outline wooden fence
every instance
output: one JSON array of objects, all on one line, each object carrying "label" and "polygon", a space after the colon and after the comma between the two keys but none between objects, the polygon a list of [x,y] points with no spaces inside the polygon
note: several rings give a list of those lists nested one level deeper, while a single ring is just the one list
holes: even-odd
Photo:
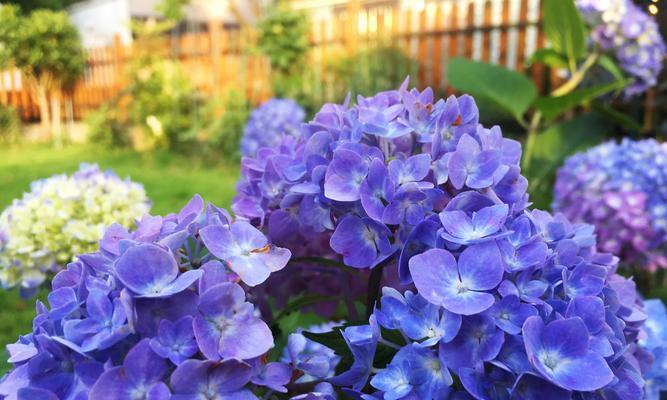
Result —
[{"label": "wooden fence", "polygon": [[[544,36],[541,27],[541,0],[445,0],[408,2],[407,8],[388,0],[366,4],[362,1],[353,1],[344,6],[325,9],[309,9],[311,30],[310,38],[311,46],[308,61],[324,80],[316,89],[321,99],[330,101],[333,91],[326,70],[327,60],[365,48],[389,44],[401,49],[412,58],[419,61],[419,70],[411,82],[419,87],[431,86],[442,91],[447,91],[446,70],[449,58],[461,56],[496,63],[524,71],[526,62],[534,50],[544,45]],[[63,106],[76,118],[80,118],[120,92],[126,84],[126,67],[135,55],[145,51],[156,52],[179,60],[191,81],[206,94],[219,94],[232,87],[245,91],[253,103],[257,103],[271,96],[270,66],[264,57],[253,51],[256,35],[252,27],[224,26],[211,22],[204,30],[163,37],[149,44],[138,41],[126,46],[117,41],[113,46],[87,50],[87,65],[85,73]],[[26,120],[38,118],[38,109],[16,70],[11,69],[0,75],[0,102],[15,106]],[[551,80],[540,67],[529,71],[540,88],[544,89]]]}]

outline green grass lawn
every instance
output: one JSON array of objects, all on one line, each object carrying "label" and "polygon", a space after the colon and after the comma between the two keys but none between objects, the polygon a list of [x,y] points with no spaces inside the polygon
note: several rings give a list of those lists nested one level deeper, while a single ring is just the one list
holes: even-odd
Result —
[{"label": "green grass lawn", "polygon": [[[143,152],[139,153],[129,150],[111,150],[93,146],[71,146],[58,150],[46,145],[27,145],[19,147],[0,148],[0,210],[28,190],[31,181],[58,173],[70,173],[77,169],[81,162],[98,163],[102,169],[111,168],[121,177],[129,176],[133,180],[143,184],[153,204],[151,212],[160,215],[177,211],[197,192],[206,200],[221,206],[228,207],[235,192],[234,188],[240,171],[236,164],[206,161],[191,157],[175,155],[165,151]],[[7,292],[0,290],[0,346],[3,351],[6,344],[15,341],[20,333],[29,333],[34,312],[34,299],[26,301],[20,299],[16,291]],[[4,355],[0,364],[0,371],[6,371],[9,366],[4,361]],[[46,291],[38,297],[45,298]]]}]

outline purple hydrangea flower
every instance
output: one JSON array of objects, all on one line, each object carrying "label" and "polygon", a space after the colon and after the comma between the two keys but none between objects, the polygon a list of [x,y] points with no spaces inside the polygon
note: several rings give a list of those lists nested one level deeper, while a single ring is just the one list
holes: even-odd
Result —
[{"label": "purple hydrangea flower", "polygon": [[290,251],[272,245],[261,232],[242,221],[234,222],[229,214],[196,196],[178,213],[165,216],[146,216],[139,221],[134,232],[113,224],[101,240],[99,252],[81,255],[53,279],[53,290],[48,296],[49,308],[38,301],[32,332],[7,347],[14,367],[0,382],[0,397],[9,398],[80,399],[192,399],[196,398],[253,399],[258,388],[283,391],[292,378],[292,368],[286,363],[268,362],[265,354],[275,345],[271,331],[254,304],[250,303],[241,282],[259,286],[271,271],[281,270],[289,260]]},{"label": "purple hydrangea flower", "polygon": [[[332,248],[336,254],[325,254],[327,258],[361,269],[370,269],[406,248],[405,241],[421,222],[441,212],[452,197],[475,189],[491,193],[507,204],[500,206],[499,214],[511,208],[522,209],[527,201],[525,179],[519,175],[520,144],[512,140],[503,138],[498,128],[486,129],[478,125],[478,110],[470,95],[435,101],[432,90],[408,89],[407,79],[399,89],[380,93],[370,97],[358,97],[356,105],[350,107],[349,98],[343,105],[325,104],[312,121],[302,126],[296,138],[285,138],[271,149],[263,149],[256,157],[243,159],[241,177],[232,207],[237,214],[264,230],[276,244],[289,246],[296,256],[320,256]],[[305,241],[319,241],[330,239],[330,248],[308,248],[320,253],[294,252]],[[486,238],[497,232],[482,233],[472,227],[464,233]],[[409,283],[410,277],[402,273],[403,283]]]},{"label": "purple hydrangea flower", "polygon": [[[645,316],[633,282],[616,274],[618,257],[598,252],[594,227],[569,221],[564,215],[527,209],[526,183],[519,166],[521,147],[515,142],[503,138],[499,127],[487,129],[479,125],[475,103],[467,96],[436,101],[430,91],[408,91],[405,85],[398,90],[358,99],[357,105],[325,105],[312,122],[303,127],[300,137],[245,164],[234,207],[246,218],[269,233],[278,243],[328,242],[335,255],[318,247],[294,246],[296,255],[324,255],[328,262],[340,262],[355,268],[397,267],[402,284],[414,284],[415,292],[386,285],[366,325],[346,326],[339,331],[349,350],[346,370],[327,380],[354,399],[570,399],[624,398],[639,400],[643,397],[643,374],[649,363],[638,343]],[[275,177],[268,164],[280,165],[280,189],[269,196],[261,189],[263,180]],[[303,217],[304,204],[312,204],[316,198],[320,221]],[[272,224],[274,214],[290,224],[290,230]],[[593,377],[572,370],[592,370]]]},{"label": "purple hydrangea flower", "polygon": [[576,0],[576,4],[584,19],[591,28],[591,38],[596,47],[613,56],[627,75],[634,81],[624,89],[625,98],[630,98],[646,91],[649,87],[654,86],[658,83],[657,79],[662,69],[663,60],[667,50],[657,22],[637,5],[630,0]]},{"label": "purple hydrangea flower", "polygon": [[270,148],[276,146],[280,141],[282,135],[295,136],[299,127],[304,120],[305,116],[305,112],[295,101],[288,99],[270,99],[259,107],[253,110],[245,127],[240,144],[241,154],[246,157],[254,157],[260,148]]},{"label": "purple hydrangea flower", "polygon": [[595,224],[601,249],[617,254],[626,265],[638,264],[649,270],[667,267],[667,176],[664,172],[667,167],[667,147],[653,140],[633,141],[626,139],[619,143],[608,142],[570,157],[558,171],[554,192],[553,208],[575,221]]}]

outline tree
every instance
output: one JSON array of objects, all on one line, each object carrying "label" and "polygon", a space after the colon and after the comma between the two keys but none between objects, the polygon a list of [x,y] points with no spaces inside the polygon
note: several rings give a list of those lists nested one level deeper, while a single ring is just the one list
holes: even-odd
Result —
[{"label": "tree", "polygon": [[72,87],[77,78],[83,73],[85,62],[83,50],[78,32],[64,11],[36,10],[25,16],[20,15],[17,7],[8,5],[0,7],[0,62],[10,62],[22,71],[25,83],[37,100],[40,111],[40,117],[43,129],[52,133],[58,146],[61,140],[61,102],[64,89]]},{"label": "tree", "polygon": [[8,4],[14,4],[20,7],[21,10],[25,13],[29,13],[35,10],[40,9],[47,9],[56,11],[63,10],[71,5],[83,1],[81,0],[10,0],[8,1],[3,1],[3,3]]}]

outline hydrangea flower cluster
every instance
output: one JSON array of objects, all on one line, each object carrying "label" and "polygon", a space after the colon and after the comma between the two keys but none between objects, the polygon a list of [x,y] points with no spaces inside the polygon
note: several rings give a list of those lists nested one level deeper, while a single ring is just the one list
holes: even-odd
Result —
[{"label": "hydrangea flower cluster", "polygon": [[[360,395],[369,382],[376,399],[536,399],[545,397],[551,399],[643,399],[642,370],[650,365],[636,345],[645,316],[633,282],[615,274],[616,257],[596,252],[593,229],[586,225],[572,225],[565,218],[537,210],[510,215],[499,213],[492,217],[487,213],[498,205],[490,205],[471,212],[487,234],[464,246],[449,240],[447,230],[452,213],[464,216],[468,211],[443,210],[427,236],[428,249],[410,258],[408,267],[418,293],[385,288],[380,304],[366,325],[349,327],[341,331],[355,359],[351,368],[330,381]],[[373,359],[388,351],[394,353],[388,364],[379,369]]]},{"label": "hydrangea flower cluster", "polygon": [[297,103],[290,99],[270,99],[252,112],[244,130],[240,145],[241,155],[250,157],[255,156],[258,150],[263,147],[272,147],[278,144],[282,135],[295,136],[299,129],[305,118],[305,111]]},{"label": "hydrangea flower cluster", "polygon": [[573,221],[590,223],[596,226],[599,245],[602,250],[616,254],[625,262],[640,265],[650,270],[667,267],[667,146],[651,139],[639,141],[625,139],[619,143],[611,141],[570,157],[558,171],[554,191],[553,209],[563,213]]},{"label": "hydrangea flower cluster", "polygon": [[43,399],[255,399],[254,390],[286,392],[284,385],[291,380],[291,367],[283,363],[267,362],[263,355],[275,345],[271,331],[248,300],[244,287],[259,285],[273,272],[284,267],[290,256],[289,250],[273,246],[262,233],[244,221],[233,222],[229,214],[196,196],[178,213],[163,217],[146,215],[138,222],[136,230],[130,232],[118,224],[111,225],[100,242],[98,252],[80,255],[54,278],[47,305],[38,302],[32,331],[8,347],[13,368],[0,384],[0,396],[10,399],[38,398]]},{"label": "hydrangea flower cluster", "polygon": [[[407,89],[407,80],[399,90],[388,91],[369,98],[359,97],[357,106],[326,104],[312,121],[303,126],[299,138],[285,137],[277,147],[260,149],[256,157],[242,159],[242,174],[232,208],[236,214],[264,227],[273,242],[295,248],[298,255],[326,255],[331,252],[349,266],[360,269],[368,269],[395,255],[411,235],[418,235],[414,228],[450,202],[457,194],[475,189],[511,209],[521,210],[525,206],[527,181],[519,173],[520,143],[503,138],[499,128],[486,129],[478,124],[478,110],[471,96],[453,97],[435,102],[430,88],[422,92]],[[403,259],[401,276],[406,277],[407,259]]]},{"label": "hydrangea flower cluster", "polygon": [[645,400],[660,400],[661,394],[667,392],[667,309],[663,303],[659,299],[645,300],[645,309],[648,316],[644,329],[647,335],[639,342],[645,349],[650,352],[654,359],[652,367],[645,373],[646,385]]},{"label": "hydrangea flower cluster", "polygon": [[71,261],[74,255],[93,251],[108,225],[116,221],[124,226],[132,226],[135,220],[148,212],[150,205],[142,186],[127,179],[120,179],[111,171],[102,172],[97,165],[81,164],[80,169],[70,176],[64,174],[33,182],[29,193],[18,199],[0,214],[0,281],[4,287],[20,286],[27,295],[43,283],[49,273],[57,272],[58,268]]},{"label": "hydrangea flower cluster", "polygon": [[585,20],[592,28],[591,39],[600,49],[613,55],[619,63],[621,67],[634,81],[623,90],[626,98],[642,93],[652,86],[656,85],[658,76],[661,70],[666,48],[657,23],[654,18],[648,15],[630,0],[576,0],[576,4]]},{"label": "hydrangea flower cluster", "polygon": [[[503,137],[499,127],[487,129],[478,123],[478,109],[470,96],[434,101],[432,90],[407,90],[407,80],[399,89],[357,99],[356,106],[326,104],[297,138],[284,138],[277,147],[260,149],[256,158],[245,158],[233,211],[265,229],[273,243],[290,246],[299,255],[317,255],[326,240],[335,254],[323,253],[353,268],[381,271],[384,265],[395,266],[402,284],[413,284],[417,293],[387,287],[368,324],[339,329],[348,347],[348,371],[327,380],[356,399],[529,399],[541,396],[557,399],[643,398],[641,370],[647,363],[637,355],[637,339],[645,317],[633,282],[615,274],[617,257],[597,252],[593,226],[571,223],[563,216],[528,210],[527,183],[520,173],[521,146]],[[384,364],[378,362],[391,354]]]}]

